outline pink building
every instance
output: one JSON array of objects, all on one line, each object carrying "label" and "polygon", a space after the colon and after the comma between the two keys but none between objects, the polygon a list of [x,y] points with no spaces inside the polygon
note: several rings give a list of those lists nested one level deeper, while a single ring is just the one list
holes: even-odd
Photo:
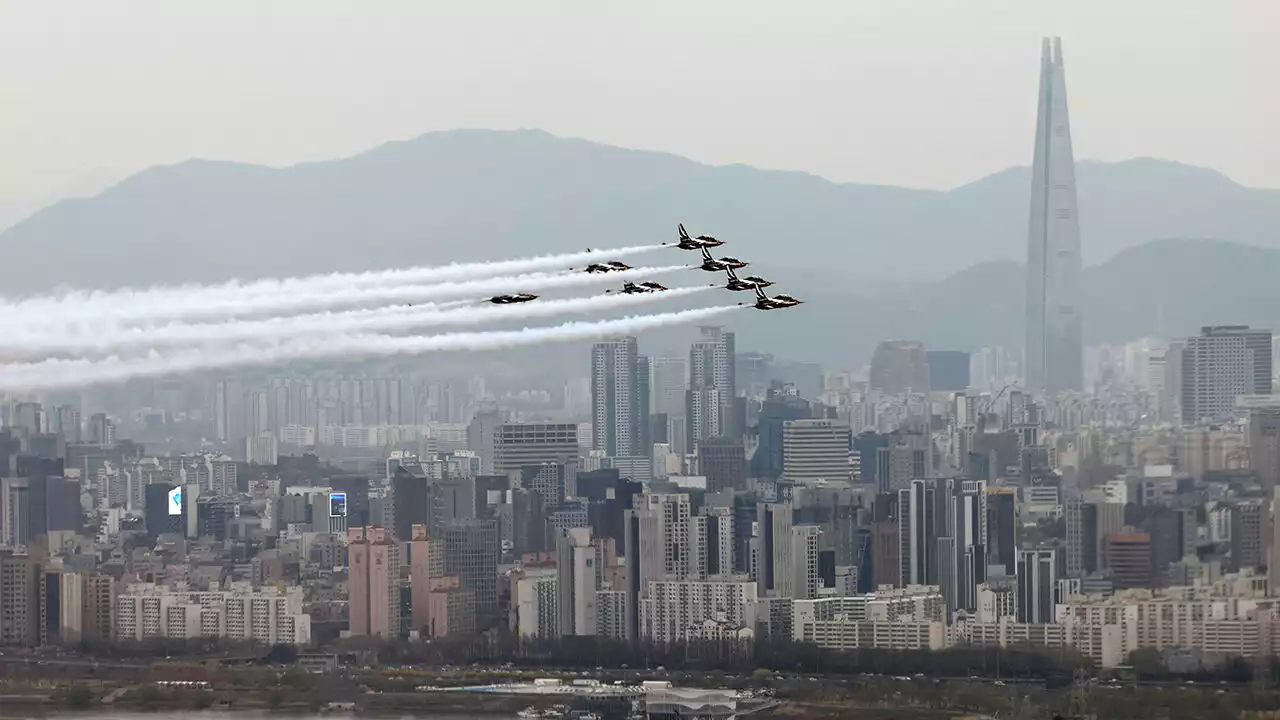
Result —
[{"label": "pink building", "polygon": [[474,632],[475,599],[474,592],[462,587],[457,576],[443,577],[442,542],[429,538],[425,525],[412,525],[409,551],[412,612],[412,629],[419,631],[426,637],[443,637],[453,634]]},{"label": "pink building", "polygon": [[349,606],[349,633],[354,636],[398,637],[400,630],[399,558],[397,545],[389,530],[380,526],[354,527],[348,530],[349,552],[348,600]]}]

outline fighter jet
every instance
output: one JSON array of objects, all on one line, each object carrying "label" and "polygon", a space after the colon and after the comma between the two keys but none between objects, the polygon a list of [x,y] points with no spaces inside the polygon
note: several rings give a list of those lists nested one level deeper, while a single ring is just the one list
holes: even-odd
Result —
[{"label": "fighter jet", "polygon": [[726,271],[728,275],[728,282],[724,287],[729,290],[734,291],[739,291],[750,290],[754,288],[761,288],[770,286],[774,284],[773,282],[757,276],[749,276],[745,278],[739,278],[732,267],[728,267]]},{"label": "fighter jet", "polygon": [[759,286],[755,287],[756,301],[753,306],[757,309],[764,310],[783,309],[793,307],[804,302],[788,295],[778,294],[772,297],[767,296]]},{"label": "fighter jet", "polygon": [[732,257],[723,257],[718,260],[712,257],[706,248],[702,248],[703,262],[699,268],[711,272],[722,272],[732,269],[739,269],[747,266],[747,263]]},{"label": "fighter jet", "polygon": [[[588,273],[604,273],[628,270],[632,269],[630,266],[618,261],[612,261],[604,263],[596,263],[586,266],[583,270]],[[572,270],[575,268],[569,268]]]},{"label": "fighter jet", "polygon": [[690,237],[682,224],[678,224],[679,237],[679,241],[676,246],[680,249],[689,250],[695,250],[719,246],[725,243],[711,236],[702,235],[695,237]]},{"label": "fighter jet", "polygon": [[[638,294],[658,292],[667,290],[668,288],[656,282],[643,282],[638,284],[630,282],[623,283],[622,289],[616,292],[623,294]],[[616,291],[610,290],[605,292],[611,293]]]},{"label": "fighter jet", "polygon": [[501,305],[528,302],[537,299],[538,296],[530,293],[518,293],[511,295],[498,295],[489,299],[488,302]]}]

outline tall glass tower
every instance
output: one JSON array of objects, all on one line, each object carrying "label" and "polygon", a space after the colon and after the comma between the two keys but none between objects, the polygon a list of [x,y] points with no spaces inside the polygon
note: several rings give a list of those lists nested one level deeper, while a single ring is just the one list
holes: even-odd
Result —
[{"label": "tall glass tower", "polygon": [[1043,45],[1028,238],[1026,376],[1027,390],[1051,399],[1064,390],[1083,390],[1083,352],[1080,279],[1082,267],[1076,187],[1060,39],[1044,38]]}]

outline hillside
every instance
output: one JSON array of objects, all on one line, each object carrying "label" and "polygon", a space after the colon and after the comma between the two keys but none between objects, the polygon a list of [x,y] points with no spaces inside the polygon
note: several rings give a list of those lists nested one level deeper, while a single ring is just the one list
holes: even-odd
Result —
[{"label": "hillside", "polygon": [[[277,169],[221,162],[195,161],[147,170],[92,198],[60,202],[0,234],[0,286],[8,296],[43,291],[56,284],[103,288],[160,281],[197,281],[500,257],[670,238],[676,220],[731,240],[733,251],[753,261],[761,272],[803,269],[811,284],[881,288],[905,279],[937,279],[979,262],[1023,258],[1029,177],[1026,168],[1010,169],[948,192],[834,183],[803,173],[758,170],[744,166],[712,167],[667,154],[625,150],[533,131],[501,132],[467,130],[428,134],[410,141],[390,143],[350,158]],[[1102,262],[1124,249],[1163,237],[1210,238],[1264,246],[1280,246],[1280,192],[1246,189],[1213,171],[1155,160],[1135,160],[1116,164],[1080,163],[1078,172],[1086,261]]]},{"label": "hillside", "polygon": [[[0,234],[0,286],[8,296],[48,290],[55,285],[90,287],[201,281],[489,259],[672,238],[676,220],[731,241],[724,249],[753,261],[752,269],[811,302],[795,312],[739,313],[729,321],[740,333],[740,347],[849,367],[864,364],[877,341],[891,337],[917,337],[933,347],[967,349],[990,344],[1021,345],[1022,258],[1029,178],[1026,168],[1013,168],[948,192],[833,183],[802,173],[767,171],[741,166],[711,167],[666,154],[625,150],[536,132],[454,131],[388,144],[351,158],[279,169],[197,160],[138,173],[93,198],[62,201]],[[1272,281],[1280,272],[1280,191],[1245,189],[1214,171],[1142,158],[1114,164],[1080,162],[1078,169],[1087,269],[1086,333],[1091,340],[1123,341],[1152,333],[1186,334],[1202,323],[1244,322],[1280,328],[1280,290]],[[679,351],[688,340],[687,328],[645,337],[649,352]],[[564,348],[565,358],[584,358],[577,348]]]}]

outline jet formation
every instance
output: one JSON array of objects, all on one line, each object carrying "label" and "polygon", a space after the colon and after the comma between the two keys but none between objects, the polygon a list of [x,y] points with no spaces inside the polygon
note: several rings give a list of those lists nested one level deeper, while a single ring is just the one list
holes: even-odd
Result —
[{"label": "jet formation", "polygon": [[[702,261],[698,268],[707,272],[726,273],[727,281],[723,288],[734,292],[753,290],[757,296],[751,307],[762,310],[788,309],[804,302],[788,295],[778,294],[771,297],[763,293],[763,288],[773,286],[773,282],[755,275],[740,277],[734,271],[747,267],[747,262],[734,257],[727,256],[716,258],[711,255],[709,248],[725,245],[724,241],[706,235],[690,236],[682,224],[678,224],[678,241],[674,244],[662,243],[683,250],[700,251]],[[664,291],[669,289],[655,281],[637,283],[625,282],[620,290],[607,289],[606,293],[639,294]],[[605,273],[631,270],[632,266],[616,261],[606,261],[588,265],[580,271],[588,273]],[[494,304],[511,304],[532,301],[539,296],[529,293],[494,296],[487,301]]]}]

